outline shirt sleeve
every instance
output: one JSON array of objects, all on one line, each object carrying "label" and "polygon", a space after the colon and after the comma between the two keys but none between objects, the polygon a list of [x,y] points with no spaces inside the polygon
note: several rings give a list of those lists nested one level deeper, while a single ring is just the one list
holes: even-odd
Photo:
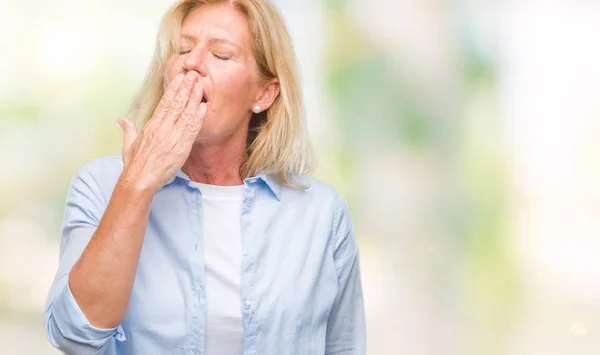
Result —
[{"label": "shirt sleeve", "polygon": [[338,278],[338,291],[328,321],[326,341],[326,355],[364,355],[366,351],[366,325],[359,262],[358,244],[355,236],[350,212],[346,202],[340,197],[339,206],[335,214],[333,228],[334,261]]},{"label": "shirt sleeve", "polygon": [[99,179],[102,165],[98,159],[87,163],[75,175],[68,190],[61,237],[59,267],[49,293],[45,308],[44,319],[47,337],[51,344],[66,354],[86,355],[91,354],[103,354],[110,342],[115,340],[125,341],[125,336],[121,325],[108,329],[101,329],[93,326],[88,320],[78,305],[72,294],[68,284],[69,273],[87,245],[96,229],[107,203],[102,191]]}]

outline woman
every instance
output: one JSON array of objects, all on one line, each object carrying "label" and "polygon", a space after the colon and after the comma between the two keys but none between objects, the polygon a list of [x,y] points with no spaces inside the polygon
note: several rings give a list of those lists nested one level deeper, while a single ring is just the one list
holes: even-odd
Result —
[{"label": "woman", "polygon": [[50,292],[45,313],[46,331],[51,344],[68,354],[204,354],[208,355],[293,354],[365,354],[365,324],[357,245],[347,204],[333,188],[307,175],[311,165],[291,42],[279,14],[264,0],[201,1],[185,0],[176,4],[163,18],[151,67],[129,117],[140,122],[141,131],[126,117],[119,120],[124,132],[123,157],[105,157],[90,161],[76,173],[68,193],[62,233],[60,265]]}]

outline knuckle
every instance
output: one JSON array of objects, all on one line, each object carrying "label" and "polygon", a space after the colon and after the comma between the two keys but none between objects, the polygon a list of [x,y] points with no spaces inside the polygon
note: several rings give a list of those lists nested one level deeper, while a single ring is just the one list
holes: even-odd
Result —
[{"label": "knuckle", "polygon": [[193,115],[189,112],[185,112],[181,115],[180,119],[184,122],[191,122],[193,118]]},{"label": "knuckle", "polygon": [[190,96],[187,107],[193,106],[197,106],[200,101],[201,100],[199,96],[194,95]]},{"label": "knuckle", "polygon": [[185,153],[181,147],[177,147],[176,149],[173,149],[173,155],[178,158],[183,157]]},{"label": "knuckle", "polygon": [[176,99],[171,102],[171,108],[178,110],[182,108],[183,106],[182,100],[180,99]]},{"label": "knuckle", "polygon": [[167,112],[169,109],[171,105],[170,99],[164,98],[160,103],[158,107],[159,111],[163,113]]},{"label": "knuckle", "polygon": [[187,124],[186,127],[187,132],[191,133],[195,133],[199,132],[200,128],[200,127],[198,124],[191,122]]},{"label": "knuckle", "polygon": [[167,97],[163,97],[163,99],[161,101],[160,106],[163,107],[167,108],[170,107],[171,103],[171,99]]}]

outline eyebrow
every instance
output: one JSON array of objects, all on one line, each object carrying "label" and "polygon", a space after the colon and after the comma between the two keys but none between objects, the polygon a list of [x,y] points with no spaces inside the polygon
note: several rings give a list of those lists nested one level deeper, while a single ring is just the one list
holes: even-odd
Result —
[{"label": "eyebrow", "polygon": [[[208,39],[209,44],[225,44],[230,45],[236,48],[241,49],[241,47],[232,41],[228,40],[224,38],[218,38],[214,37]],[[196,38],[192,36],[183,34],[185,35],[181,35],[181,38],[193,42],[197,42]]]}]

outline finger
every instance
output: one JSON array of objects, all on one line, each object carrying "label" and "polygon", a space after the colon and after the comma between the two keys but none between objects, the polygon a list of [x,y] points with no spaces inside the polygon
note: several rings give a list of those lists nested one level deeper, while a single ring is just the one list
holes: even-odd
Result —
[{"label": "finger", "polygon": [[196,113],[195,117],[197,121],[201,124],[202,124],[204,120],[207,115],[208,111],[208,104],[204,102],[202,102],[199,106]]},{"label": "finger", "polygon": [[125,117],[121,117],[118,121],[119,124],[123,130],[124,135],[123,148],[123,159],[125,164],[128,164],[129,158],[133,144],[137,138],[138,134],[137,129],[134,123]]},{"label": "finger", "polygon": [[176,122],[176,126],[183,127],[194,120],[194,117],[201,102],[203,93],[202,85],[198,82],[196,82],[193,87],[189,100],[186,107],[184,111]]},{"label": "finger", "polygon": [[189,71],[185,77],[179,91],[171,103],[171,108],[168,113],[168,115],[163,119],[167,122],[173,124],[180,116],[188,104],[192,89],[198,78],[198,74],[194,71]]},{"label": "finger", "polygon": [[207,115],[208,109],[207,103],[201,102],[198,107],[192,121],[185,125],[185,131],[184,129],[183,139],[195,141],[199,133],[202,128],[204,120]]},{"label": "finger", "polygon": [[154,113],[150,119],[147,123],[147,127],[161,122],[168,114],[172,106],[172,103],[176,96],[182,84],[184,78],[184,74],[180,73],[174,77],[169,84],[159,103],[156,108]]}]

